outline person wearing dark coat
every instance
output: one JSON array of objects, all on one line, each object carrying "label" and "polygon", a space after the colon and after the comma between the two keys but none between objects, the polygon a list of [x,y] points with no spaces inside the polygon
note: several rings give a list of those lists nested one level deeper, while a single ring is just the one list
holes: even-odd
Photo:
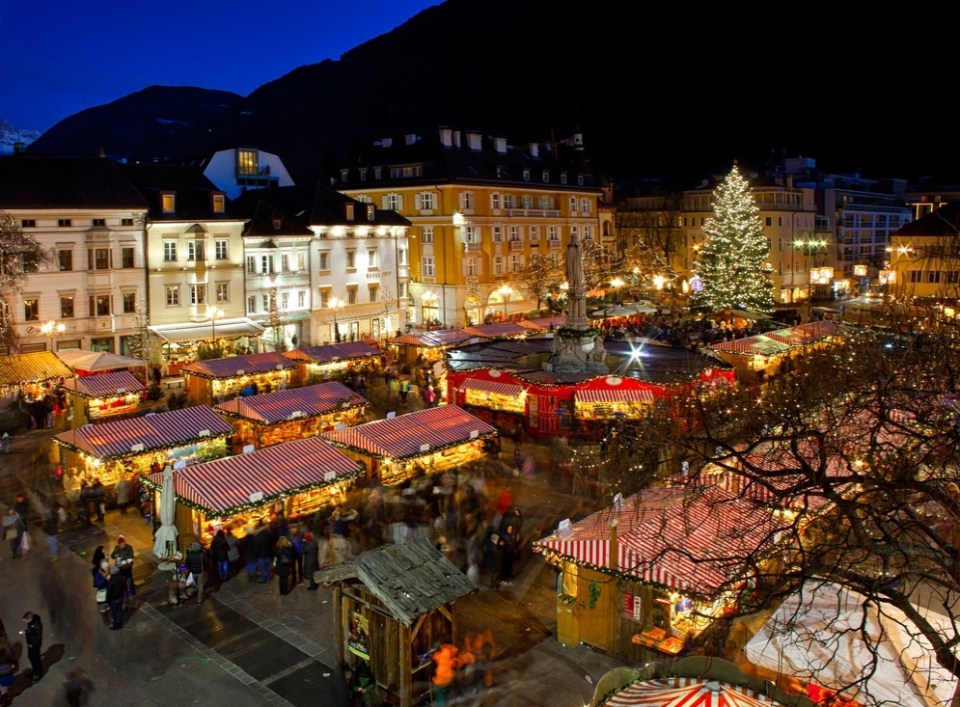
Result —
[{"label": "person wearing dark coat", "polygon": [[256,533],[254,543],[256,557],[259,576],[258,583],[266,583],[270,581],[271,577],[271,561],[273,558],[274,542],[269,527],[262,523]]},{"label": "person wearing dark coat", "polygon": [[115,565],[110,568],[110,577],[107,584],[107,602],[111,617],[110,630],[119,630],[123,628],[123,620],[124,602],[126,597],[127,587],[127,582],[125,577]]},{"label": "person wearing dark coat", "polygon": [[302,547],[303,575],[309,581],[309,590],[315,590],[319,587],[314,578],[314,574],[319,568],[319,546],[312,533],[307,532],[303,538]]},{"label": "person wearing dark coat", "polygon": [[188,570],[193,576],[195,585],[197,590],[197,598],[198,604],[203,602],[206,573],[206,556],[203,547],[198,541],[194,541],[190,549],[187,554],[186,563]]},{"label": "person wearing dark coat", "polygon": [[253,582],[256,578],[257,558],[255,543],[255,538],[256,530],[255,526],[251,525],[247,528],[246,533],[240,541],[240,546],[241,558],[244,564],[248,580]]},{"label": "person wearing dark coat", "polygon": [[229,547],[224,530],[220,527],[215,534],[211,542],[211,552],[220,582],[226,581],[229,577]]},{"label": "person wearing dark coat", "polygon": [[280,594],[285,595],[289,594],[291,590],[291,579],[294,572],[294,553],[292,545],[289,539],[285,536],[281,536],[276,543],[275,564],[275,570],[278,577]]}]

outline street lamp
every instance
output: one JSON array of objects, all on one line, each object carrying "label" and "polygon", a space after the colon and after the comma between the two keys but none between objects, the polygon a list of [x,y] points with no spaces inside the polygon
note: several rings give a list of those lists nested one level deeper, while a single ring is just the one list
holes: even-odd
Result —
[{"label": "street lamp", "polygon": [[328,306],[332,310],[333,318],[334,336],[336,344],[341,342],[341,337],[337,320],[337,310],[342,308],[346,305],[342,300],[334,296],[329,299]]},{"label": "street lamp", "polygon": [[56,337],[64,332],[66,327],[63,323],[58,323],[53,320],[50,320],[43,324],[40,328],[41,333],[50,338],[50,350],[54,351],[54,341]]},{"label": "street lamp", "polygon": [[618,305],[622,304],[620,293],[620,289],[625,285],[625,281],[619,277],[615,277],[610,280],[610,284],[614,291],[614,304]]},{"label": "street lamp", "polygon": [[513,289],[507,284],[505,283],[496,290],[501,295],[503,306],[503,319],[507,320],[507,305],[510,297],[513,293]]},{"label": "street lamp", "polygon": [[224,311],[218,308],[208,308],[208,316],[210,317],[212,328],[212,338],[213,346],[216,347],[217,340],[215,330],[215,323],[218,318],[222,318],[224,315]]}]

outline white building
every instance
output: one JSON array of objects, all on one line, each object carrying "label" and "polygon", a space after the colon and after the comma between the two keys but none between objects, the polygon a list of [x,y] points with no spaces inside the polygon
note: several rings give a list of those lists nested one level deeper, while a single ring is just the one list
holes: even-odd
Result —
[{"label": "white building", "polygon": [[235,199],[247,190],[292,186],[294,182],[279,157],[275,154],[252,148],[239,147],[216,152],[201,163],[200,167],[205,177],[227,194],[228,198]]}]

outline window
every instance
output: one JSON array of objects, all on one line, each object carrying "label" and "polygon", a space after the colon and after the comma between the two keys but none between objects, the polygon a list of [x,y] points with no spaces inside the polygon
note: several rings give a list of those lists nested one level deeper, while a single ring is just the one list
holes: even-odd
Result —
[{"label": "window", "polygon": [[26,298],[23,300],[24,306],[24,321],[39,321],[39,298]]},{"label": "window", "polygon": [[179,285],[168,285],[165,289],[166,306],[179,306],[180,302],[179,291]]},{"label": "window", "polygon": [[522,254],[513,254],[510,256],[511,266],[511,273],[519,273],[523,271],[524,265],[524,259]]},{"label": "window", "polygon": [[298,308],[305,308],[306,304],[306,290],[297,290],[297,304]]},{"label": "window", "polygon": [[494,276],[500,276],[504,275],[504,261],[503,256],[498,255],[494,257],[493,264],[493,271]]},{"label": "window", "polygon": [[435,258],[432,256],[423,256],[422,259],[423,276],[432,278],[436,276],[435,265]]},{"label": "window", "polygon": [[187,242],[188,250],[187,260],[190,261],[201,262],[205,260],[205,242],[201,240],[192,240]]},{"label": "window", "polygon": [[368,302],[373,303],[377,302],[379,294],[379,286],[375,284],[369,284],[368,287]]},{"label": "window", "polygon": [[545,210],[554,209],[554,201],[552,197],[548,195],[542,195],[538,197],[538,208]]},{"label": "window", "polygon": [[272,274],[274,271],[274,263],[272,257],[268,255],[260,255],[260,272],[264,274]]},{"label": "window", "polygon": [[60,318],[72,318],[75,316],[74,301],[74,296],[60,296]]},{"label": "window", "polygon": [[509,231],[510,241],[514,242],[523,240],[521,227],[517,226],[510,226]]},{"label": "window", "polygon": [[307,253],[304,249],[296,253],[296,262],[297,270],[301,272],[307,270]]},{"label": "window", "polygon": [[416,208],[419,210],[431,210],[436,209],[437,199],[437,195],[432,192],[423,192],[416,195]]},{"label": "window", "polygon": [[465,242],[471,244],[479,244],[480,240],[480,231],[479,227],[473,226],[465,227],[464,233],[465,237]]},{"label": "window", "polygon": [[217,282],[216,285],[216,302],[229,302],[229,283],[223,282]]},{"label": "window", "polygon": [[434,243],[434,228],[431,226],[424,226],[422,229],[422,243]]},{"label": "window", "polygon": [[769,217],[765,217],[765,226],[769,227],[772,226],[772,217],[767,216]]},{"label": "window", "polygon": [[111,299],[110,295],[104,294],[99,295],[89,295],[91,316],[109,316],[111,313]]},{"label": "window", "polygon": [[501,195],[498,193],[492,193],[490,199],[491,197],[491,208],[494,210],[501,210]]},{"label": "window", "polygon": [[356,267],[355,257],[356,253],[355,249],[346,249],[346,269],[355,269]]},{"label": "window", "polygon": [[353,286],[347,286],[347,305],[357,305],[357,287]]},{"label": "window", "polygon": [[550,179],[550,174],[549,170],[543,170],[542,173],[542,181],[545,183],[549,183]]},{"label": "window", "polygon": [[401,248],[397,250],[397,262],[398,266],[406,266],[408,262],[408,252],[406,248]]},{"label": "window", "polygon": [[372,204],[368,204],[366,207],[366,212],[367,220],[371,222],[375,221],[375,206]]},{"label": "window", "polygon": [[466,258],[464,261],[464,275],[470,277],[475,277],[478,275],[477,262],[477,258]]},{"label": "window", "polygon": [[225,213],[225,195],[222,193],[213,193],[212,196],[212,208],[214,213]]},{"label": "window", "polygon": [[237,176],[255,176],[259,174],[258,155],[257,150],[237,149]]},{"label": "window", "polygon": [[580,203],[580,210],[582,214],[586,215],[591,213],[591,204],[589,198],[581,198]]},{"label": "window", "polygon": [[21,228],[31,228],[36,227],[36,223],[35,219],[21,219]]},{"label": "window", "polygon": [[132,218],[122,218],[121,221],[121,226],[130,227],[134,225],[134,219]]},{"label": "window", "polygon": [[161,193],[161,208],[163,214],[175,213],[175,194],[171,192]]},{"label": "window", "polygon": [[228,250],[228,240],[217,240],[215,243],[215,258],[218,260],[225,260],[229,259]]},{"label": "window", "polygon": [[522,174],[523,181],[530,181],[531,176],[531,172],[529,168],[524,168]]},{"label": "window", "polygon": [[177,243],[174,241],[163,241],[163,258],[164,262],[177,262]]},{"label": "window", "polygon": [[289,309],[290,292],[285,291],[281,293],[281,310],[285,311]]},{"label": "window", "polygon": [[73,271],[72,250],[58,250],[59,271]]},{"label": "window", "polygon": [[190,305],[201,305],[206,304],[206,284],[192,284],[190,287]]},{"label": "window", "polygon": [[323,309],[327,307],[331,296],[331,292],[322,288],[318,288],[318,300],[317,305],[319,309]]},{"label": "window", "polygon": [[269,312],[271,308],[271,303],[270,296],[265,293],[261,295],[262,312]]},{"label": "window", "polygon": [[328,272],[330,269],[329,255],[329,251],[319,251],[319,271],[324,272]]},{"label": "window", "polygon": [[577,197],[570,196],[568,201],[570,213],[577,213]]},{"label": "window", "polygon": [[398,193],[390,193],[383,196],[382,201],[382,208],[388,210],[400,211],[403,207],[402,195]]},{"label": "window", "polygon": [[368,269],[379,269],[378,252],[375,248],[371,248],[367,250],[368,264]]},{"label": "window", "polygon": [[122,307],[125,314],[135,313],[136,309],[136,292],[124,292],[122,295]]},{"label": "window", "polygon": [[88,261],[89,265],[88,269],[105,270],[110,268],[110,250],[106,248],[88,249]]},{"label": "window", "polygon": [[498,243],[503,241],[503,228],[500,226],[492,226],[492,237],[494,242]]},{"label": "window", "polygon": [[523,195],[521,198],[521,205],[523,209],[531,209],[533,205],[533,200],[532,196],[528,195]]},{"label": "window", "polygon": [[249,274],[256,274],[256,260],[254,256],[247,256],[246,261],[246,272]]},{"label": "window", "polygon": [[531,243],[536,244],[539,240],[540,235],[539,230],[539,226],[529,226],[529,236]]},{"label": "window", "polygon": [[285,253],[281,255],[281,272],[290,272],[290,259],[288,254]]},{"label": "window", "polygon": [[131,269],[135,267],[135,254],[134,256],[135,249],[131,247],[121,247],[121,257],[122,263],[121,267],[125,269]]},{"label": "window", "polygon": [[463,211],[472,210],[474,207],[474,196],[473,192],[461,192],[458,196],[460,210]]},{"label": "window", "polygon": [[252,314],[256,313],[257,300],[255,296],[252,295],[247,297],[247,313]]},{"label": "window", "polygon": [[559,230],[559,226],[547,226],[547,239],[549,243],[554,244],[559,243],[560,239]]},{"label": "window", "polygon": [[58,227],[64,228],[71,227],[72,223],[71,219],[58,219]]},{"label": "window", "polygon": [[106,218],[93,218],[92,221],[92,226],[95,227],[102,227],[100,228],[106,227]]}]

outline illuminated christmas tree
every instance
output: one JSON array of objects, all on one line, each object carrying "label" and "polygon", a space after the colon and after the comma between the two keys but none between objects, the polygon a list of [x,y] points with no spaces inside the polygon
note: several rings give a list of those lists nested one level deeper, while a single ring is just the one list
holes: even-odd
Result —
[{"label": "illuminated christmas tree", "polygon": [[716,189],[714,195],[714,216],[708,219],[703,228],[706,238],[695,266],[700,285],[693,293],[692,307],[712,311],[735,308],[768,313],[774,309],[769,262],[769,248],[751,189],[735,165],[728,176]]}]

